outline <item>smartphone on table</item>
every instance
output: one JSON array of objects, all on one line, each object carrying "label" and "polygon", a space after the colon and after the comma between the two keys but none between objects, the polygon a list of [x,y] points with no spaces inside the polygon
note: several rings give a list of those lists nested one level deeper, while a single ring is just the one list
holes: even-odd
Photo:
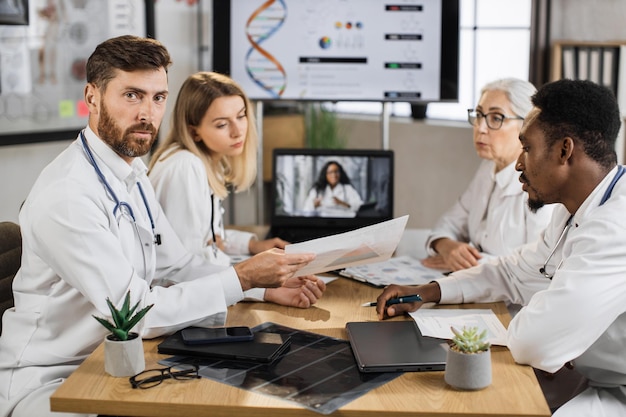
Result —
[{"label": "smartphone on table", "polygon": [[246,326],[232,326],[230,327],[222,327],[208,328],[192,327],[186,328],[181,331],[181,335],[182,339],[185,344],[206,344],[213,343],[236,342],[249,341],[253,340],[254,335],[250,328]]}]

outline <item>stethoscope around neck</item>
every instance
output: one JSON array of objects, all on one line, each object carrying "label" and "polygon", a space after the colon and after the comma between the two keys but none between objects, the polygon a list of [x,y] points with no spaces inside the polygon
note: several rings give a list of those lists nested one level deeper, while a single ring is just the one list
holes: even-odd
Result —
[{"label": "stethoscope around neck", "polygon": [[[83,130],[80,134],[82,145],[90,163],[93,167],[98,176],[108,193],[115,203],[113,210],[114,217],[116,217],[118,213],[123,216],[126,214],[136,226],[136,219],[132,208],[129,203],[120,200],[106,179],[106,178],[100,169],[89,147]],[[154,243],[157,245],[161,245],[161,235],[156,233],[154,220],[146,197],[140,182],[136,182],[137,185],[149,218],[154,239]]]},{"label": "stethoscope around neck", "polygon": [[[562,232],[553,248],[542,266],[539,271],[543,276],[551,280],[555,274],[547,274],[546,269],[547,265],[554,255],[557,249],[566,236],[569,229],[571,228],[574,216],[572,213],[568,219]],[[618,170],[616,174],[609,185],[602,198],[599,205],[602,206],[610,197],[613,190],[615,186],[618,181],[626,171],[626,167],[619,165]],[[562,259],[556,267],[555,272],[559,269],[563,262]]]}]

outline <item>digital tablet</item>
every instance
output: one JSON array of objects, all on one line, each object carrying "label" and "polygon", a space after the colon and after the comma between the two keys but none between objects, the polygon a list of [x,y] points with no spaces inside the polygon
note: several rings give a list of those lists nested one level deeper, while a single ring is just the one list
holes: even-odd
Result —
[{"label": "digital tablet", "polygon": [[269,363],[275,360],[289,349],[290,343],[290,338],[288,335],[266,332],[254,332],[254,340],[245,342],[233,342],[192,345],[187,344],[182,340],[181,330],[168,337],[158,345],[158,353],[183,356],[193,356],[209,358],[217,358],[235,360],[260,362],[261,363]]}]

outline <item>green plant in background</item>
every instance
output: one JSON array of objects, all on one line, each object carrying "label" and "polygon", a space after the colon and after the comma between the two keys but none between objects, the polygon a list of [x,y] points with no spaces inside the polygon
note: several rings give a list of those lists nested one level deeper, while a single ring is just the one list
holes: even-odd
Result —
[{"label": "green plant in background", "polygon": [[486,340],[487,334],[487,330],[483,330],[480,334],[477,327],[464,328],[460,331],[454,327],[450,327],[454,335],[452,341],[453,343],[451,349],[464,353],[476,353],[486,351],[490,348],[490,343]]},{"label": "green plant in background", "polygon": [[305,116],[306,136],[307,146],[311,148],[328,149],[337,149],[344,148],[347,140],[340,130],[336,112],[324,108],[320,102],[312,102],[306,104],[305,111]]},{"label": "green plant in background", "polygon": [[121,309],[118,310],[112,303],[109,298],[105,299],[107,303],[112,315],[113,322],[107,320],[99,317],[93,316],[96,320],[109,330],[115,339],[118,340],[124,341],[129,339],[129,332],[145,315],[153,306],[155,304],[150,304],[139,311],[134,313],[138,306],[139,302],[130,309],[130,289],[127,293]]}]

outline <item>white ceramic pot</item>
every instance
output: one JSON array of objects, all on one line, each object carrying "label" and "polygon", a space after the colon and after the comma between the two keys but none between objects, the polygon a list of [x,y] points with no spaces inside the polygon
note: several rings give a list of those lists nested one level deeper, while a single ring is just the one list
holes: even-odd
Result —
[{"label": "white ceramic pot", "polygon": [[483,352],[470,354],[458,352],[448,348],[444,380],[451,386],[458,389],[469,390],[477,390],[482,389],[490,385],[492,381],[491,351],[489,350]]},{"label": "white ceramic pot", "polygon": [[126,341],[110,340],[107,335],[104,341],[105,371],[112,376],[117,377],[126,377],[135,375],[145,369],[145,360],[142,339],[137,334],[133,333],[135,337]]}]

